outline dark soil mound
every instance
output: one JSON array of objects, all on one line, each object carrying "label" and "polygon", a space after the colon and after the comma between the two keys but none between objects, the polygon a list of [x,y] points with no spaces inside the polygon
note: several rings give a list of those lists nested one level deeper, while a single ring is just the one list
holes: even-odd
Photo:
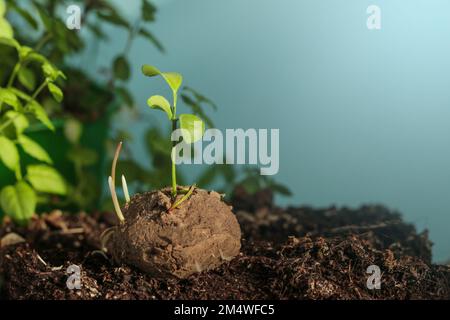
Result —
[{"label": "dark soil mound", "polygon": [[[158,279],[142,272],[134,267],[115,265],[110,257],[99,253],[101,232],[111,225],[109,215],[94,215],[64,216],[57,212],[35,219],[27,229],[14,227],[9,224],[0,229],[0,238],[14,231],[25,238],[25,243],[5,246],[0,250],[0,271],[3,276],[1,298],[9,299],[228,299],[450,299],[450,267],[429,264],[431,245],[426,234],[417,234],[413,226],[402,222],[399,215],[379,206],[367,206],[356,210],[331,208],[324,210],[314,210],[310,208],[290,208],[286,210],[275,208],[270,204],[256,207],[249,213],[242,205],[236,214],[243,232],[241,253],[233,260],[222,265],[216,269],[192,275],[185,279]],[[69,276],[66,271],[72,263],[81,267],[81,290],[69,290],[65,284]],[[377,265],[381,271],[381,289],[368,289],[367,284],[369,276],[366,272],[370,265]]]},{"label": "dark soil mound", "polygon": [[239,253],[241,233],[240,228],[235,216],[231,211],[231,207],[224,203],[218,193],[197,189],[193,193],[179,208],[171,210],[170,188],[159,191],[149,192],[133,196],[130,202],[125,205],[123,211],[125,222],[112,230],[108,248],[116,263],[132,265],[149,274],[160,277],[165,276],[175,276],[179,278],[185,278],[194,273],[212,269],[233,258]]}]

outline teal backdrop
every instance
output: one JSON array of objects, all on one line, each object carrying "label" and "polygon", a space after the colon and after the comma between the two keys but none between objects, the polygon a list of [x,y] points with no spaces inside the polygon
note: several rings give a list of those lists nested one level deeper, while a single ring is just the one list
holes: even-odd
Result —
[{"label": "teal backdrop", "polygon": [[[435,261],[450,259],[450,1],[444,0],[161,0],[154,3],[160,8],[152,30],[168,50],[164,55],[143,40],[135,42],[130,53],[133,69],[130,88],[135,95],[144,118],[123,113],[116,120],[116,127],[128,127],[134,133],[134,140],[129,142],[140,161],[144,164],[148,161],[139,135],[151,124],[164,123],[164,115],[152,113],[146,106],[147,97],[165,89],[163,83],[143,77],[138,70],[143,63],[158,65],[161,69],[182,72],[186,83],[204,93],[218,104],[219,110],[212,114],[219,128],[280,128],[280,170],[276,178],[290,187],[295,195],[291,198],[277,198],[280,204],[327,206],[334,204],[356,207],[364,203],[382,203],[403,213],[406,220],[415,224],[419,230],[428,228],[433,241]],[[126,34],[110,29],[111,44],[99,44],[98,52],[88,52],[74,63],[84,64],[88,68],[93,57],[109,63],[113,57],[111,47],[121,50]],[[366,9],[371,3],[381,7],[382,30],[368,30]],[[140,1],[120,1],[125,15],[132,17],[139,15]],[[199,170],[193,167],[192,176]]]}]

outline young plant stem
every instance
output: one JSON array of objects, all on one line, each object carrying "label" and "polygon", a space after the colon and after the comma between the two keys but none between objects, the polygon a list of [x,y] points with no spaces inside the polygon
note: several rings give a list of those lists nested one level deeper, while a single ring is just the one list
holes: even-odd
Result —
[{"label": "young plant stem", "polygon": [[[177,192],[176,169],[175,157],[174,150],[175,152],[176,141],[172,141],[172,154],[171,158],[172,164],[172,196],[176,198]],[[177,128],[176,107],[177,99],[177,95],[175,91],[173,91],[173,99],[172,120],[172,132],[174,132]]]},{"label": "young plant stem", "polygon": [[122,145],[122,141],[121,143],[120,141],[116,149],[112,165],[111,174],[111,175],[108,180],[108,184],[110,189],[112,199],[116,214],[120,222],[120,223],[124,223],[125,219],[121,210],[115,189],[115,174],[117,161],[119,156]]}]

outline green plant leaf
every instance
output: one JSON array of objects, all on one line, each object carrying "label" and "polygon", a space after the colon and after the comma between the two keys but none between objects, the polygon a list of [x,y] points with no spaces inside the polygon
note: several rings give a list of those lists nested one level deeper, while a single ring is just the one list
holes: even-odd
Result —
[{"label": "green plant leaf", "polygon": [[48,117],[46,112],[44,108],[37,102],[33,100],[29,102],[29,107],[30,111],[34,114],[36,118],[40,121],[48,128],[53,131],[55,131],[54,125],[53,124]]},{"label": "green plant leaf", "polygon": [[33,215],[35,211],[36,207],[37,199],[35,191],[24,181],[19,181],[16,185],[12,186],[7,186],[2,189],[0,195],[0,203],[2,208],[8,216],[9,216],[16,222],[22,224],[27,222]]},{"label": "green plant leaf", "polygon": [[203,121],[198,117],[194,115],[190,114],[181,114],[179,117],[180,124],[180,128],[186,130],[182,132],[183,138],[186,143],[193,143],[201,139],[203,135],[205,130],[205,126]]},{"label": "green plant leaf", "polygon": [[4,102],[5,103],[12,107],[16,110],[20,109],[20,102],[13,90],[11,89],[0,88],[0,103]]},{"label": "green plant leaf", "polygon": [[6,9],[6,5],[4,0],[0,0],[0,17],[3,17],[5,15]]},{"label": "green plant leaf", "polygon": [[97,11],[97,16],[98,18],[114,25],[129,29],[130,27],[129,23],[121,16],[115,11],[111,10],[110,11],[110,12]]},{"label": "green plant leaf", "polygon": [[29,122],[27,118],[24,114],[17,112],[13,110],[9,110],[4,114],[4,118],[8,120],[12,120],[12,122],[15,128],[15,133],[17,136],[21,134],[24,130],[28,128],[29,124]]},{"label": "green plant leaf", "polygon": [[64,79],[66,79],[66,78],[65,74],[61,71],[59,70],[50,63],[46,61],[45,61],[42,66],[42,69],[45,76],[53,82],[57,80],[60,76],[61,77]]},{"label": "green plant leaf", "polygon": [[0,37],[11,38],[15,37],[14,36],[14,33],[12,28],[8,21],[2,17],[0,17]]},{"label": "green plant leaf", "polygon": [[67,156],[71,161],[80,165],[81,166],[90,166],[98,162],[98,154],[96,150],[80,146],[74,146],[73,148],[69,150]]},{"label": "green plant leaf", "polygon": [[142,11],[142,19],[145,21],[149,22],[154,21],[155,18],[156,8],[152,3],[147,0],[142,0],[141,13]]},{"label": "green plant leaf", "polygon": [[64,179],[54,168],[47,165],[39,164],[37,165],[31,165],[27,166],[27,175],[26,177],[31,184],[36,191],[43,192],[54,194],[63,195],[67,195],[67,185]]},{"label": "green plant leaf", "polygon": [[149,31],[143,28],[141,28],[138,33],[143,37],[150,41],[160,52],[164,53],[165,51],[165,49],[161,42]]},{"label": "green plant leaf", "polygon": [[1,37],[0,35],[0,44],[16,48],[19,51],[21,47],[19,43],[14,39],[13,38]]},{"label": "green plant leaf", "polygon": [[118,79],[125,80],[129,79],[130,75],[130,66],[125,56],[117,56],[113,63],[113,68],[114,74]]},{"label": "green plant leaf", "polygon": [[20,135],[18,138],[18,142],[22,147],[25,152],[26,153],[34,158],[52,165],[52,161],[49,155],[46,150],[37,143],[28,137],[24,135]]},{"label": "green plant leaf", "polygon": [[168,84],[172,90],[172,91],[176,93],[181,85],[183,79],[181,74],[173,72],[163,72],[159,71],[156,67],[149,65],[143,65],[141,70],[144,75],[149,77],[153,77],[159,75],[163,77],[164,79]]},{"label": "green plant leaf", "polygon": [[36,85],[36,79],[34,74],[30,69],[23,67],[19,69],[18,75],[18,79],[21,84],[28,90],[30,91],[34,90],[34,89]]},{"label": "green plant leaf", "polygon": [[48,88],[54,99],[59,103],[63,100],[63,93],[61,89],[59,87],[52,83],[48,83]]},{"label": "green plant leaf", "polygon": [[154,95],[156,96],[151,96],[147,101],[148,106],[152,108],[159,109],[165,112],[170,120],[171,120],[173,116],[170,104],[164,97],[159,95]]},{"label": "green plant leaf", "polygon": [[13,171],[17,170],[16,169],[19,165],[19,156],[17,148],[13,141],[9,140],[9,139],[2,135],[0,135],[0,158],[7,168]]},{"label": "green plant leaf", "polygon": [[20,7],[19,7],[14,3],[10,3],[10,8],[11,8],[17,12],[31,27],[36,30],[38,28],[38,24],[37,22],[31,14],[26,10]]},{"label": "green plant leaf", "polygon": [[74,118],[68,118],[64,123],[64,134],[66,138],[70,143],[74,144],[78,144],[82,135],[83,127],[82,123],[78,120]]}]

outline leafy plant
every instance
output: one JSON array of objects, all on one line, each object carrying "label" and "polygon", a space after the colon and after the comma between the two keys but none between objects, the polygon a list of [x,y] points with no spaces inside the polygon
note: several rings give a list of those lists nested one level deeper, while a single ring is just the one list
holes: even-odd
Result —
[{"label": "leafy plant", "polygon": [[[161,76],[169,86],[172,92],[172,104],[164,97],[160,95],[152,95],[147,101],[148,106],[154,109],[158,109],[166,113],[167,117],[172,124],[172,131],[175,131],[179,126],[181,130],[181,134],[184,142],[189,144],[194,143],[202,138],[205,128],[204,122],[200,118],[193,114],[181,114],[177,117],[177,102],[178,92],[183,80],[181,74],[174,72],[162,72],[153,66],[147,65],[142,65],[142,73],[146,76],[150,77]],[[174,156],[175,158],[175,151],[176,141],[172,141],[172,145],[171,160],[172,196],[176,197],[177,193],[176,166]]]},{"label": "leafy plant", "polygon": [[[34,49],[22,45],[13,38],[14,34],[8,22],[4,17],[5,1],[0,0],[0,24],[7,27],[2,32],[0,39],[0,46],[6,46],[16,51],[17,58],[7,82],[0,89],[0,159],[7,169],[15,173],[16,184],[4,186],[0,192],[0,205],[5,214],[9,216],[18,223],[25,223],[34,214],[39,193],[63,195],[67,194],[67,186],[63,178],[52,166],[52,160],[46,150],[35,141],[28,137],[25,131],[30,126],[30,120],[37,119],[50,129],[54,131],[54,127],[43,107],[37,100],[38,96],[46,89],[57,102],[61,102],[64,94],[56,82],[60,79],[66,79],[65,75]],[[21,152],[39,161],[25,166],[21,164]],[[41,77],[33,73],[27,67],[31,64],[38,65],[41,69]],[[35,88],[35,80],[42,77],[41,83]],[[17,82],[30,91],[29,93],[17,86]]]},{"label": "leafy plant", "polygon": [[[71,0],[37,0],[23,1],[7,0],[2,2],[4,9],[6,2],[13,25],[1,23],[0,32],[11,33],[13,29],[17,40],[42,52],[52,64],[59,67],[69,77],[62,91],[63,98],[62,107],[45,91],[35,99],[43,106],[50,119],[64,119],[64,135],[70,148],[66,157],[63,161],[56,156],[55,160],[58,167],[67,168],[68,164],[73,167],[64,172],[66,180],[72,185],[64,202],[59,201],[56,205],[74,209],[91,209],[97,204],[101,190],[99,178],[93,170],[103,164],[102,153],[83,144],[87,139],[71,140],[70,133],[76,122],[78,131],[87,133],[96,123],[118,111],[116,101],[132,109],[135,105],[133,97],[126,85],[132,74],[127,56],[135,39],[140,38],[146,39],[160,51],[164,53],[164,48],[158,39],[151,33],[149,25],[155,21],[156,7],[148,0],[141,0],[141,14],[138,19],[128,20],[121,13],[120,9],[113,1]],[[100,44],[112,40],[106,31],[111,27],[127,32],[127,38],[110,63],[101,60],[97,61],[90,59],[89,63],[74,64],[74,56],[79,56],[84,52],[90,53],[90,57],[95,56]],[[34,64],[20,70],[17,76],[19,84],[22,88],[30,90],[37,82],[36,75],[40,67]],[[81,25],[83,32],[66,28],[66,8],[74,3],[82,8]],[[7,81],[14,61],[14,53],[6,48],[0,47],[2,58],[0,62],[0,83]],[[97,71],[95,76],[92,71]]]}]

